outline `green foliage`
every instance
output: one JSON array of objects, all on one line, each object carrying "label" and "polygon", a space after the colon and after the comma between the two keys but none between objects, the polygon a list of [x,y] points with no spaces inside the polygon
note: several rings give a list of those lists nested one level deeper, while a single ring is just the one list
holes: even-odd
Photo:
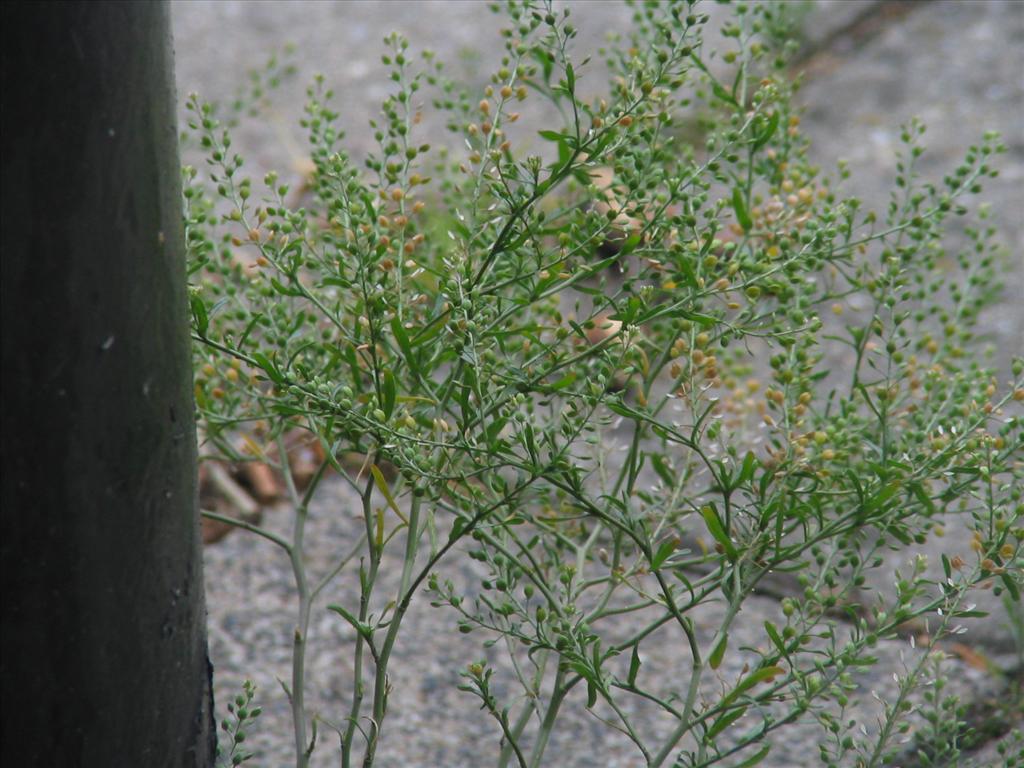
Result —
[{"label": "green foliage", "polygon": [[227,704],[228,716],[221,721],[220,726],[226,736],[227,746],[220,740],[217,752],[217,765],[226,768],[243,764],[255,756],[244,747],[247,736],[247,729],[251,727],[262,713],[261,707],[253,706],[255,686],[249,679],[243,683],[243,692],[235,697],[233,701]]},{"label": "green foliage", "polygon": [[[479,661],[468,666],[462,687],[495,719],[502,740],[498,765],[539,766],[561,710],[580,691],[578,702],[630,738],[647,766],[755,765],[768,753],[771,734],[800,718],[817,717],[835,743],[822,743],[825,764],[880,765],[905,721],[923,666],[909,668],[882,727],[867,741],[841,715],[856,687],[853,673],[874,663],[873,647],[919,617],[934,616],[934,638],[954,632],[977,612],[965,604],[972,590],[991,580],[1014,595],[1022,588],[1020,364],[1012,382],[1001,382],[976,362],[974,329],[979,310],[993,299],[996,233],[971,201],[1004,147],[991,135],[968,150],[965,159],[940,185],[921,182],[915,169],[924,128],[915,122],[903,130],[904,149],[889,207],[879,216],[842,192],[845,167],[833,178],[811,164],[784,72],[774,5],[738,5],[725,31],[733,47],[716,53],[702,42],[706,15],[684,3],[639,6],[628,45],[604,51],[611,80],[598,97],[593,92],[598,63],[572,60],[569,13],[511,2],[505,11],[503,61],[483,93],[468,93],[446,78],[430,53],[417,66],[403,38],[388,36],[384,61],[394,88],[372,128],[379,147],[361,169],[343,150],[331,93],[320,77],[309,91],[303,122],[314,168],[303,198],[268,174],[264,190],[244,176],[228,132],[193,96],[191,125],[211,161],[208,173],[185,169],[197,405],[208,444],[228,458],[283,456],[283,435],[294,428],[308,429],[328,457],[305,493],[291,483],[297,525],[290,541],[265,532],[293,562],[301,607],[291,688],[298,765],[306,765],[321,721],[341,736],[341,765],[372,765],[387,714],[387,663],[410,602],[423,592],[458,616],[458,630],[503,640],[514,662],[521,695],[492,684],[492,670]],[[313,742],[302,698],[304,641],[317,596],[358,554],[360,593],[329,607],[355,629],[351,710],[337,721],[313,719]],[[307,584],[301,532],[310,501],[329,467],[361,493],[366,534],[318,584]],[[944,578],[931,579],[920,556],[891,590],[873,595],[867,581],[888,549],[907,550],[939,533],[946,518],[968,521],[971,551],[943,558]],[[743,605],[773,574],[792,574],[797,586],[756,647],[738,647],[734,623]],[[417,139],[418,109],[426,91],[468,149],[452,155]],[[477,594],[461,594],[437,572],[443,558],[470,557],[488,571]],[[641,649],[650,642],[672,643],[689,673],[674,681],[649,676]],[[950,252],[944,232],[948,219],[973,214],[968,248]],[[384,551],[399,551],[403,564],[399,587],[377,594]],[[629,714],[634,702],[650,707],[668,726],[659,735]],[[688,145],[674,126],[702,115],[702,143]],[[537,102],[561,118],[530,128],[528,110]],[[733,65],[727,81],[713,74],[717,53]],[[709,634],[694,616],[711,609],[717,627]],[[626,634],[609,631],[618,616],[634,614]],[[235,437],[246,435],[251,455],[240,456]],[[944,698],[933,702],[938,711],[956,711]],[[335,457],[365,455],[360,467]]]}]

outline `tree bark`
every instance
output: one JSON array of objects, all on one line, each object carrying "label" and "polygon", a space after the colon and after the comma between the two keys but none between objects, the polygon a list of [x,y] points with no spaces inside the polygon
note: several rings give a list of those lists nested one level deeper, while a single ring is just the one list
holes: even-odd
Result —
[{"label": "tree bark", "polygon": [[0,748],[4,766],[207,766],[213,763],[214,737],[196,492],[196,462],[170,27],[166,4],[144,2],[10,3],[3,6],[2,350],[2,568],[4,584],[2,658],[3,720]]}]

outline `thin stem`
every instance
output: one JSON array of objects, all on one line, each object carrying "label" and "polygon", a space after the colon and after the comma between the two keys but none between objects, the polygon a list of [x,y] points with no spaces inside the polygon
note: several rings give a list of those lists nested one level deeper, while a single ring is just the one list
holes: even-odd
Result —
[{"label": "thin stem", "polygon": [[292,542],[289,552],[293,575],[299,599],[297,623],[293,636],[291,701],[297,768],[307,768],[310,756],[306,738],[307,728],[304,704],[304,666],[306,645],[312,601],[308,583],[303,554],[304,535],[308,509],[305,498],[300,498],[295,485],[282,432],[277,435],[278,454],[281,459],[281,466],[289,496],[295,506]]},{"label": "thin stem", "polygon": [[[371,740],[358,725],[362,703],[365,694],[363,678],[364,655],[368,642],[361,632],[357,632],[353,664],[353,692],[347,728],[342,742],[342,768],[350,768],[352,747],[357,727],[363,732],[368,744]],[[375,548],[370,546],[371,565],[369,571],[365,571],[362,561],[360,567],[360,598],[358,619],[362,623],[367,621],[370,596],[376,572],[376,563]],[[362,496],[363,515],[366,528],[364,535],[367,541],[372,541],[372,515],[371,502],[374,485],[374,479],[371,475],[366,481]]]},{"label": "thin stem", "polygon": [[251,532],[264,538],[280,547],[290,554],[291,548],[291,544],[279,536],[256,525],[239,519],[208,510],[200,510],[201,515],[206,518],[234,526]]},{"label": "thin stem", "polygon": [[367,540],[365,533],[362,533],[355,544],[346,555],[339,559],[338,563],[322,578],[313,591],[312,598],[315,600],[326,587],[363,548]]},{"label": "thin stem", "polygon": [[533,690],[527,689],[528,697],[523,709],[506,738],[507,740],[499,756],[497,768],[506,768],[514,747],[513,741],[520,737],[531,717],[537,710],[538,693],[542,682],[544,674],[551,651],[543,650],[538,653],[542,657],[536,667]]},{"label": "thin stem", "polygon": [[542,765],[541,761],[557,717],[560,706],[569,690],[569,686],[564,686],[563,682],[565,675],[563,668],[559,665],[554,682],[551,696],[530,757],[529,768],[538,768]]},{"label": "thin stem", "polygon": [[372,765],[386,714],[387,694],[389,685],[387,673],[390,656],[400,628],[405,611],[402,606],[409,606],[405,599],[409,591],[412,574],[414,568],[420,535],[420,523],[421,501],[418,496],[414,496],[410,508],[407,538],[402,573],[396,601],[396,607],[383,642],[377,655],[371,729],[371,735],[364,758],[364,767]]}]

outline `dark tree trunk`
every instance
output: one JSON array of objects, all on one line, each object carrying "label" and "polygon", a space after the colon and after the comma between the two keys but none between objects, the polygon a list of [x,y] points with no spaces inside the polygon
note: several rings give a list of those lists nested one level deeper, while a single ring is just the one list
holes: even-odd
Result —
[{"label": "dark tree trunk", "polygon": [[213,727],[196,497],[195,446],[168,6],[144,1],[3,5],[2,310],[2,568],[3,576],[2,675],[3,707],[0,752],[5,766],[89,767],[209,766],[212,762]]}]

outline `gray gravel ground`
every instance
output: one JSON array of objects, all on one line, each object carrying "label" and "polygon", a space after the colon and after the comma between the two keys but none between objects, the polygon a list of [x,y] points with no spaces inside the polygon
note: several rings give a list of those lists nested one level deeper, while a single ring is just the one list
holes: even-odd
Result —
[{"label": "gray gravel ground", "polygon": [[[881,207],[891,186],[899,124],[918,114],[929,124],[923,173],[938,179],[956,164],[964,148],[988,129],[1001,130],[1010,151],[1002,160],[1002,174],[986,191],[1008,250],[1004,300],[985,315],[984,324],[995,349],[994,363],[1005,376],[1011,355],[1024,352],[1024,2],[933,2],[891,13],[892,3],[824,2],[808,20],[807,37],[827,47],[807,61],[808,84],[800,97],[809,108],[803,125],[824,168],[845,156],[855,173],[849,183],[860,197]],[[275,115],[298,116],[308,75],[321,70],[338,91],[354,155],[371,150],[364,127],[386,92],[379,63],[380,39],[394,28],[407,33],[416,45],[436,49],[455,75],[479,80],[499,53],[494,21],[482,2],[196,2],[173,3],[179,93],[197,90],[207,99],[230,100],[245,72],[290,41],[297,44],[298,78],[275,98]],[[294,608],[290,566],[275,547],[253,536],[236,533],[206,551],[210,639],[218,704],[233,696],[247,676],[257,681],[265,714],[252,739],[261,766],[292,765],[287,701],[276,679],[288,680]],[[483,766],[492,764],[497,740],[495,729],[468,697],[454,690],[466,662],[487,655],[498,665],[504,653],[482,651],[479,637],[452,632],[452,613],[420,603],[411,610],[396,650],[391,711],[380,766]],[[316,611],[308,662],[311,707],[336,717],[346,704],[353,631],[330,612]],[[555,733],[547,766],[639,766],[632,745],[583,712],[582,701],[572,700],[566,724]],[[332,482],[313,511],[307,539],[314,572],[323,572],[355,535],[358,498],[339,482]],[[268,168],[288,169],[300,156],[302,133],[284,119],[236,133],[236,142],[255,178]],[[855,706],[857,718],[870,730],[878,703],[869,690],[883,698],[893,690],[892,674],[919,652],[895,641],[879,647],[880,664],[866,676]],[[625,28],[629,11],[614,2],[572,3],[583,46],[596,47],[606,31]],[[800,724],[776,745],[765,766],[817,765],[817,732]],[[966,641],[1009,666],[1012,645],[1000,606],[994,604],[992,618],[971,630]],[[1002,694],[1003,679],[952,660],[952,687],[967,700],[984,702]],[[674,641],[651,645],[643,670],[653,679],[672,680],[686,664]],[[736,628],[754,645],[762,641],[761,623],[779,610],[775,601],[759,597],[748,605]],[[471,592],[480,578],[472,560],[453,560],[446,575]],[[963,544],[950,520],[951,537],[925,545],[932,561]],[[336,765],[335,738],[325,732],[313,765]],[[266,515],[267,527],[283,533],[291,525],[288,509],[279,508]],[[996,764],[992,745],[972,757],[977,767]],[[697,618],[702,631],[711,631],[716,606]],[[640,719],[645,729],[659,733],[665,725],[653,717]],[[327,604],[352,584],[343,579],[322,602]],[[729,653],[726,664],[742,664],[742,658]],[[883,574],[876,585],[884,589],[891,579]]]}]

